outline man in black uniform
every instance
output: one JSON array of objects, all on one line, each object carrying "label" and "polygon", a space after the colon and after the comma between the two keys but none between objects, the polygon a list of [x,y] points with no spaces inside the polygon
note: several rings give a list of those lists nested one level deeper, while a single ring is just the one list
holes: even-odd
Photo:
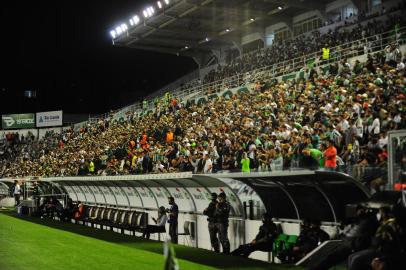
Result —
[{"label": "man in black uniform", "polygon": [[169,214],[169,218],[168,223],[170,224],[169,229],[169,234],[171,238],[172,243],[173,243],[177,244],[178,242],[177,225],[178,227],[178,215],[179,209],[178,211],[178,206],[175,202],[174,196],[173,198],[172,196],[168,198],[168,199],[170,206],[170,208],[166,210]]},{"label": "man in black uniform", "polygon": [[230,205],[227,201],[226,198],[226,194],[223,192],[221,192],[218,197],[218,202],[216,205],[215,214],[214,214],[216,221],[216,228],[218,232],[219,236],[219,239],[221,243],[223,252],[225,254],[229,254],[230,252],[230,243],[228,237],[228,222],[230,211]]},{"label": "man in black uniform", "polygon": [[218,232],[216,226],[216,222],[215,213],[217,201],[217,193],[211,193],[211,201],[209,205],[203,212],[204,215],[208,216],[207,220],[208,222],[208,228],[210,237],[211,245],[216,253],[219,253],[219,241],[217,235]]},{"label": "man in black uniform", "polygon": [[329,269],[335,265],[347,259],[350,254],[357,252],[368,247],[376,229],[378,225],[375,215],[368,212],[366,208],[360,205],[361,206],[357,206],[357,216],[355,220],[352,224],[347,225],[344,229],[343,234],[339,235],[338,239],[343,240],[335,249],[330,252],[320,259],[310,263],[307,267],[312,270],[324,270]]},{"label": "man in black uniform", "polygon": [[34,182],[33,184],[33,188],[32,193],[35,204],[36,209],[38,209],[40,206],[40,196],[39,198],[40,193],[39,186],[38,182]]},{"label": "man in black uniform", "polygon": [[258,250],[267,252],[272,250],[273,243],[279,233],[278,234],[278,229],[276,225],[272,220],[272,216],[268,213],[264,213],[262,220],[263,224],[260,226],[259,231],[254,240],[247,244],[241,245],[235,250],[231,254],[233,255],[247,257],[253,252]]},{"label": "man in black uniform", "polygon": [[295,263],[301,259],[318,246],[325,241],[329,240],[330,238],[328,234],[320,228],[320,221],[314,220],[305,219],[302,226],[301,231],[299,235],[296,243],[291,250],[287,250],[286,254],[280,254],[282,255],[280,259],[285,262]]}]

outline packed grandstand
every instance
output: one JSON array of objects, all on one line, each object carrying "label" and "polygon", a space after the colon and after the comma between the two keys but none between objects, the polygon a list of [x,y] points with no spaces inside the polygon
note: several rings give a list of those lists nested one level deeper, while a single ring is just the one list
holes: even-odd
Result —
[{"label": "packed grandstand", "polygon": [[[397,269],[405,253],[404,212],[406,201],[405,192],[385,193],[389,180],[389,155],[399,172],[397,182],[404,184],[406,167],[406,142],[401,140],[396,144],[388,140],[390,132],[406,130],[406,59],[405,54],[406,34],[405,1],[400,2],[388,10],[367,15],[362,12],[355,18],[323,33],[318,29],[283,40],[275,40],[272,45],[230,59],[226,64],[212,66],[198,79],[191,80],[174,89],[166,89],[165,94],[146,99],[142,102],[71,127],[65,127],[56,132],[50,129],[44,135],[4,131],[0,141],[0,184],[12,191],[6,190],[0,199],[14,196],[19,215],[23,212],[20,206],[35,209],[34,214],[46,220],[55,219],[100,229],[126,234],[159,240],[169,220],[169,235],[174,243],[180,242],[185,245],[221,251],[228,255],[247,257],[256,250],[271,252],[269,256],[253,255],[262,260],[290,264],[302,262],[311,269],[327,269],[345,260],[350,269]],[[314,250],[318,250],[312,261],[306,261]],[[257,235],[252,242],[244,244],[248,238]],[[178,233],[178,217],[180,226],[185,231]],[[165,207],[168,197],[169,209]]]},{"label": "packed grandstand", "polygon": [[[353,40],[361,40],[359,45],[352,43],[351,48],[367,54],[367,61],[350,63],[347,58],[338,56],[326,67],[322,57],[302,68],[303,77],[285,81],[265,81],[258,77],[252,91],[222,96],[197,104],[176,99],[169,94],[155,101],[154,110],[128,114],[120,122],[110,117],[88,124],[79,130],[69,129],[60,134],[50,132],[40,141],[32,135],[24,137],[16,133],[6,133],[1,144],[1,161],[0,176],[5,177],[95,175],[119,175],[191,171],[195,173],[212,173],[220,171],[238,171],[242,169],[242,160],[249,158],[248,171],[271,171],[301,168],[317,169],[327,167],[326,152],[330,141],[336,148],[338,162],[331,167],[347,172],[356,173],[360,168],[371,167],[386,168],[387,152],[387,131],[405,128],[405,61],[399,47],[405,37],[398,34],[399,29],[405,25],[405,17],[390,17],[389,21],[369,22],[364,26],[358,25],[349,32],[336,31],[321,35],[316,31],[306,39],[298,39],[266,49],[254,54],[244,55],[230,64],[208,74],[206,79],[210,81],[241,73],[320,50],[324,46],[339,46]],[[386,39],[391,41],[383,50],[375,52],[364,47],[376,48],[371,42],[380,43],[379,33],[386,33]]]}]

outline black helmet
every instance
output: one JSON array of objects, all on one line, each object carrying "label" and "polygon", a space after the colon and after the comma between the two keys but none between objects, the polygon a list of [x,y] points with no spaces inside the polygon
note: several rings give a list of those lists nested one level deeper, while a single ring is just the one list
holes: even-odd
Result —
[{"label": "black helmet", "polygon": [[212,194],[211,192],[211,198],[212,200],[216,200],[218,196],[217,193],[213,192]]},{"label": "black helmet", "polygon": [[272,217],[271,213],[267,212],[265,213],[263,213],[262,216],[262,221],[268,221],[272,220],[273,216]]}]

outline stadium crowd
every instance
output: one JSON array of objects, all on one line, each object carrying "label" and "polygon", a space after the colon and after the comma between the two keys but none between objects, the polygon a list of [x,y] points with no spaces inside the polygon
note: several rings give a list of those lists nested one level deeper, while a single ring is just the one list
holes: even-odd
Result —
[{"label": "stadium crowd", "polygon": [[[32,136],[25,138],[16,134],[8,134],[2,140],[0,156],[1,160],[0,175],[4,177],[88,175],[116,175],[189,171],[197,173],[208,173],[226,170],[241,170],[245,172],[253,170],[279,170],[295,168],[324,168],[333,170],[346,165],[351,165],[355,173],[366,167],[385,167],[387,156],[387,131],[405,128],[405,65],[398,48],[392,45],[386,52],[370,55],[365,63],[356,62],[353,67],[345,60],[331,66],[326,72],[313,68],[306,71],[305,78],[275,83],[269,87],[259,84],[253,92],[210,100],[204,104],[192,104],[185,106],[175,100],[168,102],[167,106],[157,105],[157,111],[140,116],[132,115],[123,121],[101,120],[78,131],[67,130],[60,134],[49,133],[39,141]],[[379,185],[385,182],[385,176],[368,178],[371,185]],[[406,157],[399,157],[406,163]]]},{"label": "stadium crowd", "polygon": [[[338,58],[353,51],[356,56],[358,53],[371,52],[373,48],[377,48],[385,37],[382,33],[394,30],[395,25],[405,25],[405,18],[397,15],[388,14],[387,17],[370,21],[364,25],[358,24],[354,27],[344,28],[341,26],[322,35],[318,30],[289,39],[285,40],[275,40],[271,46],[264,49],[259,49],[251,53],[244,54],[225,65],[219,65],[208,73],[203,80],[204,84],[217,81],[239,74],[251,71],[259,68],[271,66],[284,61],[288,61],[285,66],[285,70],[281,70],[285,73],[301,67],[305,63],[314,58],[313,53],[317,53],[317,56],[321,58],[321,54],[322,48],[329,48],[330,52],[331,58]],[[406,11],[406,4],[400,4],[399,9],[394,10]],[[359,40],[358,44],[349,44],[350,42]]]},{"label": "stadium crowd", "polygon": [[[78,130],[68,129],[59,134],[50,131],[40,140],[32,134],[25,136],[14,133],[6,133],[0,140],[0,177],[100,175],[118,175],[174,172],[215,173],[219,171],[273,171],[303,168],[333,170],[344,170],[354,175],[364,174],[363,180],[373,189],[379,190],[386,182],[388,131],[406,128],[406,64],[399,47],[395,43],[386,47],[384,51],[368,55],[366,62],[356,61],[353,65],[344,58],[325,69],[314,66],[303,67],[304,77],[286,81],[258,82],[252,91],[209,100],[201,104],[186,104],[170,98],[156,103],[156,111],[129,115],[120,122],[110,117],[88,125]],[[358,207],[356,217],[347,224],[339,234],[340,244],[315,265],[310,265],[309,269],[327,269],[341,261],[348,260],[348,269],[368,269],[372,262],[378,269],[390,269],[403,254],[405,220],[400,218],[395,209],[380,208],[378,217],[363,207]],[[311,37],[302,36],[295,40],[275,44],[271,48],[245,56],[209,75],[205,80],[212,81],[320,50],[324,46],[332,47],[389,30],[395,24],[392,20],[389,24],[374,22],[354,28],[351,32],[334,31],[324,35],[314,32]],[[255,250],[270,251],[281,230],[273,223],[271,215],[264,215],[263,223],[255,239],[231,252],[227,237],[228,212],[225,194],[220,195],[220,203],[212,193],[212,202],[204,213],[208,216],[210,237],[214,251],[219,252],[217,232],[224,252],[246,257]],[[296,262],[329,237],[321,228],[318,221],[312,220],[305,223],[296,243],[292,248],[276,255],[283,261]],[[54,199],[50,198],[40,206],[41,216],[53,216],[55,212],[62,211]],[[158,228],[150,225],[144,233],[146,237],[157,231],[162,231],[167,217],[163,206],[159,213],[160,222],[156,221]],[[402,145],[403,149],[396,158],[406,171],[406,145]],[[363,173],[369,168],[374,168],[368,175]],[[75,215],[72,210],[64,215]],[[172,236],[176,240],[176,233],[173,229]]]}]

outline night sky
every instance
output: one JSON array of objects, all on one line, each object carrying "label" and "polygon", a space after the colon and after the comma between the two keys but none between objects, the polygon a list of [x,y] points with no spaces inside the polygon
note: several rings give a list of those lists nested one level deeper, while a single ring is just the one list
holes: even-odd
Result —
[{"label": "night sky", "polygon": [[[0,114],[42,111],[63,109],[66,113],[100,113],[119,108],[134,102],[197,68],[193,59],[112,46],[109,32],[117,23],[130,17],[150,3],[155,3],[155,0],[145,1],[64,1],[5,1],[1,3],[1,39],[2,43],[1,56],[2,69],[0,79]],[[24,90],[35,90],[38,98],[30,99],[24,97]]]}]

